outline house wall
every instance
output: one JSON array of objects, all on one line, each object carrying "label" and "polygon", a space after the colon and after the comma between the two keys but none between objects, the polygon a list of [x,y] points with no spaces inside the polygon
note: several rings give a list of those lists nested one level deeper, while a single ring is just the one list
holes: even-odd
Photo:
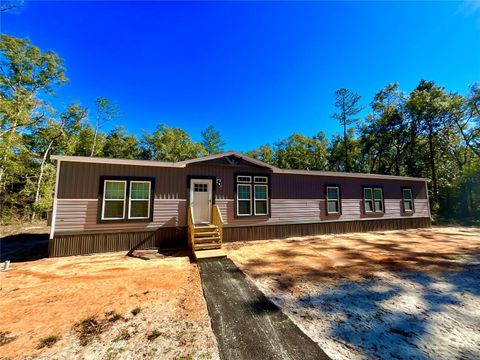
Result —
[{"label": "house wall", "polygon": [[[214,184],[215,202],[220,208],[225,222],[225,238],[230,241],[240,235],[245,238],[258,237],[259,231],[275,237],[280,228],[271,226],[283,226],[283,233],[289,233],[284,226],[291,226],[293,233],[300,231],[296,224],[320,233],[314,226],[308,224],[336,222],[340,224],[382,221],[387,225],[389,220],[404,220],[401,226],[391,221],[391,226],[399,228],[416,224],[418,226],[424,224],[420,220],[429,218],[428,201],[424,181],[400,180],[384,180],[361,178],[347,178],[304,175],[274,174],[268,169],[250,165],[241,161],[233,167],[220,159],[200,164],[191,164],[185,168],[153,167],[129,165],[83,163],[62,161],[59,174],[55,223],[55,237],[62,240],[65,247],[73,241],[70,235],[82,234],[84,240],[90,243],[83,248],[105,248],[104,245],[91,245],[100,242],[99,238],[85,240],[85,234],[103,233],[105,238],[115,238],[111,235],[119,232],[132,235],[123,240],[124,245],[139,240],[135,232],[157,231],[156,244],[171,243],[163,241],[173,230],[159,232],[158,229],[177,229],[175,237],[180,245],[186,221],[189,192],[188,180],[190,176],[212,176],[221,180],[221,184]],[[155,189],[153,222],[98,223],[99,181],[101,176],[155,177]],[[270,174],[270,217],[235,217],[234,173]],[[363,214],[362,186],[382,186],[384,191],[385,214],[377,215]],[[341,216],[326,216],[325,192],[325,185],[337,185],[341,187]],[[412,187],[414,199],[415,212],[411,214],[402,213],[401,188],[406,186]],[[248,236],[246,228],[263,227],[264,229],[249,230]],[[370,225],[366,227],[374,230],[376,225]],[[354,225],[343,225],[345,230]],[[356,225],[358,229],[366,225]],[[324,225],[324,231],[329,230]]]}]

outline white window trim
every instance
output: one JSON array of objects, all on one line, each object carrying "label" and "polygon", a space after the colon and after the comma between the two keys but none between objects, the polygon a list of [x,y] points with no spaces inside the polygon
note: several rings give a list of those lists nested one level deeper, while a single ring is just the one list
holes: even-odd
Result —
[{"label": "white window trim", "polygon": [[[384,213],[384,202],[383,189],[378,187],[374,187],[373,190],[374,211],[376,213]],[[381,197],[378,199],[375,198],[375,190],[380,190]],[[375,203],[377,201],[380,201],[381,205],[381,210],[377,210],[377,206],[376,208]]]},{"label": "white window trim", "polygon": [[[363,197],[364,203],[364,209],[365,213],[375,213],[379,214],[384,213],[384,200],[383,189],[380,187],[364,187]],[[371,191],[372,198],[370,199],[366,199],[365,193],[367,189]],[[381,199],[376,199],[375,196],[375,190],[380,190],[381,195]],[[372,205],[372,211],[367,210],[366,203],[371,201]],[[378,210],[375,204],[376,200],[381,202],[381,210]]]},{"label": "white window trim", "polygon": [[[128,215],[128,219],[148,219],[150,218],[151,198],[151,181],[141,181],[131,180],[130,183],[130,194],[129,198]],[[148,199],[132,199],[131,195],[132,193],[132,184],[134,183],[147,183],[148,185],[148,192],[149,194]],[[131,205],[132,201],[145,201],[148,200],[147,215],[146,217],[132,217],[131,214]]]},{"label": "white window trim", "polygon": [[[237,216],[252,216],[252,185],[247,183],[241,183],[237,184],[237,192],[236,199],[237,197],[236,210]],[[239,186],[248,186],[250,189],[250,198],[248,199],[239,199],[239,195],[238,197],[239,191]],[[248,214],[240,214],[239,211],[239,201],[249,201],[250,203],[250,210]]]},{"label": "white window trim", "polygon": [[[254,183],[263,184],[268,184],[268,177],[264,176],[254,176]],[[262,180],[259,180],[260,179]]]},{"label": "white window trim", "polygon": [[[340,214],[340,187],[336,186],[327,186],[326,189],[326,202],[327,202],[326,206],[327,214],[334,214],[332,215]],[[332,201],[336,201],[338,205],[338,207],[337,205],[338,211],[332,212],[333,211],[329,211],[328,203]],[[336,189],[337,191],[337,198],[335,199],[329,199],[328,196],[328,190],[330,189]]]},{"label": "white window trim", "polygon": [[[403,190],[402,188],[402,199],[403,211],[407,213],[414,213],[413,194],[413,193],[412,189],[408,188],[404,188]],[[410,199],[405,199],[404,196],[404,191],[406,191],[410,192]],[[410,202],[411,204],[411,209],[409,210],[408,211],[405,207],[405,202]]]},{"label": "white window trim", "polygon": [[[266,184],[254,184],[253,198],[254,200],[254,215],[268,215],[269,213],[268,194],[268,185]],[[257,199],[256,196],[255,187],[257,187],[257,186],[266,188],[266,199]],[[257,213],[256,205],[256,201],[265,201],[266,203],[266,213]]]},{"label": "white window trim", "polygon": [[[364,209],[365,213],[374,213],[375,211],[374,199],[373,188],[369,187],[365,187],[363,190]],[[367,199],[365,195],[365,194],[367,190],[370,190],[371,192],[371,199]],[[372,204],[372,210],[367,210],[366,202],[371,202]]]},{"label": "white window trim", "polygon": [[[113,220],[121,220],[125,219],[125,213],[126,197],[127,181],[125,180],[104,180],[104,184],[102,198],[102,215],[101,219],[106,221]],[[123,216],[118,218],[110,218],[112,217],[105,218],[104,214],[105,210],[105,201],[122,201],[123,203],[123,208],[122,212]],[[125,184],[124,188],[124,192],[123,199],[107,199],[105,198],[106,186],[107,182],[118,183],[123,183]]]},{"label": "white window trim", "polygon": [[[247,175],[237,175],[237,183],[248,184],[252,182],[252,177]],[[248,180],[240,180],[240,178],[248,178]]]}]

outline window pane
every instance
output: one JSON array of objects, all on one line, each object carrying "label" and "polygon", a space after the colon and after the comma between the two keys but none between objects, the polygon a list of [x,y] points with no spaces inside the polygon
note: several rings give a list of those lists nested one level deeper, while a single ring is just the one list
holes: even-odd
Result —
[{"label": "window pane", "polygon": [[131,201],[130,206],[130,217],[133,218],[147,218],[148,216],[148,201]]},{"label": "window pane", "polygon": [[339,211],[338,206],[338,202],[336,201],[328,201],[328,207],[327,209],[329,213],[338,213]]},{"label": "window pane", "polygon": [[267,201],[263,200],[257,201],[259,200],[255,201],[256,210],[256,214],[267,214]]},{"label": "window pane", "polygon": [[123,210],[124,202],[122,201],[111,201],[105,200],[104,209],[104,214],[103,218],[107,219],[110,218],[123,218],[124,214],[123,215]]},{"label": "window pane", "polygon": [[374,199],[377,200],[381,200],[382,198],[382,189],[379,188],[375,188],[374,191]]},{"label": "window pane", "polygon": [[238,214],[243,215],[249,215],[250,213],[250,201],[246,201],[245,200],[241,201],[238,201]]},{"label": "window pane", "polygon": [[258,199],[267,199],[267,186],[260,186],[256,185],[255,188],[255,198]]},{"label": "window pane", "polygon": [[334,187],[333,187],[331,188],[327,188],[327,198],[332,200],[336,200],[340,197],[338,195],[339,189]]},{"label": "window pane", "polygon": [[123,182],[116,182],[106,181],[105,184],[105,188],[104,195],[105,199],[124,199],[125,191],[125,183]]},{"label": "window pane", "polygon": [[370,188],[365,188],[364,191],[364,198],[368,200],[372,199],[372,189]]},{"label": "window pane", "polygon": [[411,200],[412,196],[411,190],[409,189],[403,189],[403,199],[410,200]]},{"label": "window pane", "polygon": [[237,193],[238,199],[248,199],[248,201],[251,197],[251,190],[250,186],[242,185],[238,185],[238,195]]},{"label": "window pane", "polygon": [[380,201],[376,200],[375,203],[375,210],[376,212],[380,212],[383,211],[383,205],[382,201]]},{"label": "window pane", "polygon": [[198,183],[194,184],[194,192],[208,192],[208,184],[201,184]]},{"label": "window pane", "polygon": [[373,202],[371,201],[365,201],[365,211],[368,212],[373,212]]},{"label": "window pane", "polygon": [[404,201],[404,207],[405,211],[411,211],[413,210],[412,206],[412,202],[410,201]]},{"label": "window pane", "polygon": [[132,182],[131,185],[131,193],[130,195],[131,199],[149,199],[150,195],[150,191],[149,190],[150,184],[146,183]]}]

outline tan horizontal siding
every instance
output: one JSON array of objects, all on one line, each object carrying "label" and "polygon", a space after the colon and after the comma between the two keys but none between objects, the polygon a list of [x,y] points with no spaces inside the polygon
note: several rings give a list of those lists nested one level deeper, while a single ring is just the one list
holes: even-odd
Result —
[{"label": "tan horizontal siding", "polygon": [[121,223],[117,222],[107,223],[97,223],[98,209],[98,199],[57,199],[56,229],[56,233],[87,231],[112,231],[134,229],[154,229],[160,227],[168,227],[185,226],[186,222],[186,200],[167,200],[155,199],[154,203],[153,222],[133,222]]},{"label": "tan horizontal siding", "polygon": [[410,217],[428,217],[428,200],[424,199],[415,199],[415,213],[411,214],[402,214],[402,202],[398,199],[385,199],[385,214],[363,214],[363,199],[342,199],[341,203],[342,209],[341,215],[335,216],[328,216],[326,213],[325,199],[271,199],[271,218],[243,217],[235,217],[235,203],[233,199],[223,200],[217,200],[216,203],[219,207],[226,224],[236,225],[259,224],[263,223],[265,224],[278,222],[293,221],[337,220],[343,221],[364,219],[382,217],[380,218],[390,219]]},{"label": "tan horizontal siding", "polygon": [[[325,221],[334,220],[344,221],[377,218],[392,219],[410,217],[428,217],[428,199],[415,199],[415,214],[402,214],[401,199],[385,199],[385,214],[363,214],[363,199],[342,199],[342,214],[338,216],[326,216],[325,199],[271,199],[271,217],[235,217],[235,203],[233,199],[217,199],[216,203],[220,209],[226,224],[235,225],[251,225],[267,224],[279,222]],[[109,231],[141,229],[155,229],[161,227],[169,227],[186,226],[186,199],[154,199],[153,222],[103,223],[97,223],[98,211],[98,199],[58,199],[56,219],[56,233],[91,231]]]}]

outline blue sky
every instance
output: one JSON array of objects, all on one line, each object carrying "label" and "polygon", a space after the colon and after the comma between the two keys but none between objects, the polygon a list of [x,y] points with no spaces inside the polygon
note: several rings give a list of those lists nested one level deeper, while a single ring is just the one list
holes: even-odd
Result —
[{"label": "blue sky", "polygon": [[65,61],[69,83],[57,91],[56,104],[65,104],[78,99],[85,106],[92,107],[97,96],[106,97],[119,104],[123,117],[116,122],[136,134],[141,134],[143,129],[153,131],[158,123],[184,128],[196,140],[200,140],[200,130],[212,123],[219,129],[227,143],[226,148],[245,151],[266,143],[271,143],[294,132],[315,135],[320,129],[330,135],[341,130],[336,121],[330,118],[333,108],[333,92],[340,87],[346,87],[362,95],[362,103],[367,107],[374,94],[388,83],[399,82],[402,89],[409,91],[423,78],[434,81],[452,91],[466,93],[469,84],[480,80],[480,11],[478,6],[460,2],[278,2],[193,3],[149,2],[53,2],[27,1],[26,6],[16,13],[1,14],[1,31],[10,35],[29,38],[42,49],[56,51]]}]

